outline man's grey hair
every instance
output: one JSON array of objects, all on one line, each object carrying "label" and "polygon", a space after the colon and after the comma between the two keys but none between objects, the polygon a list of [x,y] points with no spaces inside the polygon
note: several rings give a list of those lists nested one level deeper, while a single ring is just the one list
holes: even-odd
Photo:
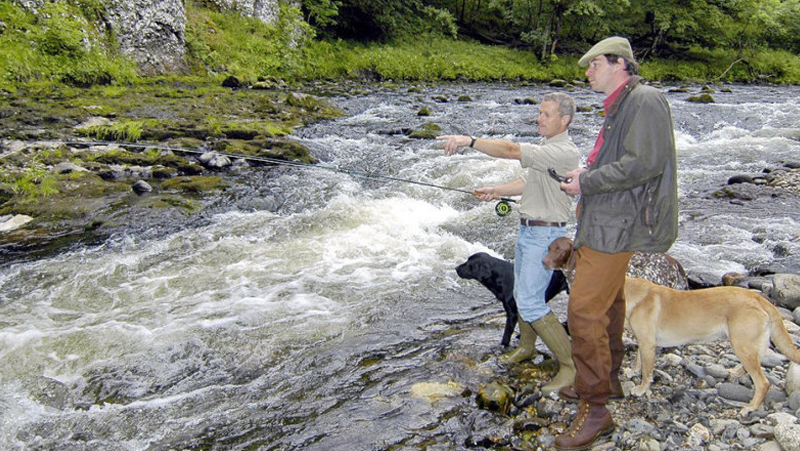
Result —
[{"label": "man's grey hair", "polygon": [[574,99],[568,94],[557,92],[552,92],[544,94],[543,102],[548,101],[555,102],[558,106],[558,111],[561,116],[569,116],[570,118],[568,125],[571,124],[576,112],[576,105]]}]

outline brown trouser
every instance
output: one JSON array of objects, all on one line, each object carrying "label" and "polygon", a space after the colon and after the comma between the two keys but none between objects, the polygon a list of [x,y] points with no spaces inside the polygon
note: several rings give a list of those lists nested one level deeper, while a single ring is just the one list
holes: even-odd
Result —
[{"label": "brown trouser", "polygon": [[622,339],[625,317],[625,304],[624,291],[625,277],[629,261],[633,253],[629,252],[610,254],[597,251],[582,245],[577,251],[576,273],[570,292],[568,308],[568,319],[569,329],[572,336],[573,358],[577,371],[575,386],[576,393],[583,399],[593,404],[606,404],[610,394],[610,384],[612,380],[618,380],[618,373],[624,354],[624,347]]}]

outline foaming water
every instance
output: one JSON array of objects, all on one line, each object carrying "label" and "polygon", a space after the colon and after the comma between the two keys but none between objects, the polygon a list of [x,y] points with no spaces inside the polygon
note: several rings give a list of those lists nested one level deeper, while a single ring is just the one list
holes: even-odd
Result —
[{"label": "foaming water", "polygon": [[[446,132],[529,141],[535,134],[536,107],[517,100],[540,97],[545,89],[487,85],[428,87],[423,94],[389,90],[335,101],[348,113],[343,118],[303,128],[297,134],[324,166],[433,184],[440,188],[323,170],[275,169],[258,189],[276,205],[270,211],[233,211],[213,217],[207,225],[150,241],[131,236],[102,246],[4,267],[0,274],[0,441],[9,449],[138,450],[197,449],[381,449],[391,444],[453,444],[454,434],[469,434],[471,417],[460,414],[470,397],[457,396],[453,387],[476,387],[494,373],[485,356],[497,352],[503,321],[501,307],[482,286],[458,278],[452,268],[478,250],[511,259],[518,226],[516,213],[503,218],[494,215],[494,204],[479,202],[467,193],[476,188],[510,181],[520,172],[518,163],[491,159],[471,149],[449,158],[430,140],[410,140],[404,132],[434,121]],[[747,272],[795,265],[800,246],[797,203],[778,198],[737,205],[708,195],[733,174],[756,172],[798,155],[800,112],[797,88],[738,88],[712,105],[689,104],[680,94],[667,94],[675,116],[681,202],[680,237],[671,251],[693,276],[715,281],[728,271]],[[603,118],[590,111],[575,118],[572,135],[584,155],[590,149]],[[420,386],[449,388],[436,402],[413,395]],[[583,88],[574,92],[579,105],[598,107],[600,95]],[[456,96],[468,93],[472,102],[433,102],[433,95]],[[416,116],[423,104],[433,110],[430,118]],[[768,93],[771,102],[757,101]]]}]

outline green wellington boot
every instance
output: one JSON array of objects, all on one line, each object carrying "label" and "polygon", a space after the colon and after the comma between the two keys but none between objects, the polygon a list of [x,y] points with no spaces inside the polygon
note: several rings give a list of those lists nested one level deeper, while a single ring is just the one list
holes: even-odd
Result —
[{"label": "green wellington boot", "polygon": [[520,340],[517,348],[513,351],[502,356],[502,360],[507,363],[515,364],[532,358],[537,355],[536,346],[537,334],[530,322],[525,322],[520,318],[518,321],[520,332]]},{"label": "green wellington boot", "polygon": [[559,370],[556,376],[547,384],[541,388],[543,394],[547,395],[560,389],[574,384],[576,372],[576,368],[572,358],[572,354],[571,341],[564,328],[554,313],[550,312],[539,320],[531,323],[534,330],[542,339],[546,345],[555,356],[559,363]]}]

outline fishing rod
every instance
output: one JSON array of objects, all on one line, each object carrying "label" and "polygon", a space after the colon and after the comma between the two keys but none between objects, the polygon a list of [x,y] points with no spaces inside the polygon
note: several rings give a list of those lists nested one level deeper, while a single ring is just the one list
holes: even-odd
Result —
[{"label": "fishing rod", "polygon": [[[117,145],[121,147],[136,148],[151,148],[183,153],[202,154],[210,152],[231,158],[262,162],[272,164],[310,169],[320,169],[370,179],[404,183],[463,193],[475,196],[476,192],[424,182],[382,175],[372,174],[355,170],[339,168],[269,157],[240,154],[172,146],[111,141],[66,141],[65,144],[75,146]],[[511,203],[519,203],[516,199],[494,195],[494,199],[499,200],[495,207],[495,211],[498,216],[506,216],[512,212]]]}]

